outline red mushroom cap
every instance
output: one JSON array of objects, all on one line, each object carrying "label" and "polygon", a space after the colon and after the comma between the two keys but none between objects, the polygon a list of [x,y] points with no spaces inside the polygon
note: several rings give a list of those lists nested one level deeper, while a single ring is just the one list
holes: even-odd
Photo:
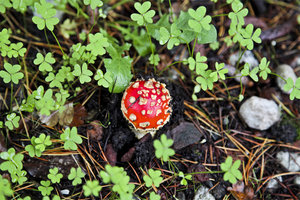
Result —
[{"label": "red mushroom cap", "polygon": [[121,105],[121,109],[124,116],[133,126],[136,131],[138,132],[137,137],[140,138],[145,134],[149,132],[154,132],[165,125],[168,121],[170,117],[172,110],[169,104],[171,99],[169,92],[165,84],[159,82],[152,78],[148,80],[138,80],[130,84],[123,94]]}]

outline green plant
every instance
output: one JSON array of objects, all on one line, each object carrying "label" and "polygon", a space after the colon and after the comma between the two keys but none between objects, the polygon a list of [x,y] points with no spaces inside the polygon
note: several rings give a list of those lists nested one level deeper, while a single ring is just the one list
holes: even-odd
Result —
[{"label": "green plant", "polygon": [[105,167],[105,171],[100,171],[100,173],[99,174],[105,184],[106,183],[112,182],[113,184],[112,190],[120,195],[120,198],[121,200],[132,199],[133,189],[134,191],[134,185],[129,183],[129,177],[124,170],[124,168],[115,166],[113,167],[109,165],[106,165]]},{"label": "green plant", "polygon": [[89,34],[90,43],[86,46],[86,49],[90,51],[94,56],[103,55],[106,53],[105,47],[107,47],[109,46],[108,39],[101,33],[98,33],[94,34]]},{"label": "green plant", "polygon": [[39,70],[43,72],[44,71],[50,72],[54,69],[53,68],[51,65],[55,63],[55,59],[51,56],[53,56],[51,52],[48,52],[45,57],[40,53],[37,53],[36,55],[36,59],[33,61],[35,65],[39,65]]},{"label": "green plant", "polygon": [[22,161],[24,157],[24,155],[20,153],[16,153],[14,148],[9,148],[7,152],[4,152],[0,153],[0,158],[7,161],[2,162],[0,165],[0,169],[3,171],[7,171],[11,174],[12,174],[19,170],[22,170],[23,166]]},{"label": "green plant", "polygon": [[41,184],[38,188],[38,189],[41,193],[43,196],[47,196],[51,194],[51,193],[54,188],[51,186],[50,187],[51,183],[48,179],[48,181],[41,181],[40,184]]},{"label": "green plant", "polygon": [[52,183],[60,183],[60,181],[63,176],[61,173],[58,173],[58,168],[56,167],[52,169],[49,169],[49,173],[47,177],[51,180]]},{"label": "green plant", "polygon": [[52,143],[50,139],[50,138],[49,134],[47,137],[43,132],[39,137],[35,139],[35,144],[37,145],[34,147],[42,152],[44,151],[46,147],[52,145]]},{"label": "green plant", "polygon": [[98,86],[102,86],[106,88],[108,88],[111,84],[113,81],[111,77],[112,77],[111,73],[110,72],[103,74],[103,71],[100,69],[99,68],[96,72],[96,74],[94,78],[94,79],[98,81],[97,84],[98,82]]},{"label": "green plant", "polygon": [[164,134],[162,134],[160,138],[160,140],[156,139],[153,144],[155,149],[155,154],[158,159],[161,159],[166,162],[167,161],[169,160],[169,157],[174,155],[175,153],[175,151],[171,148],[170,148],[173,144],[173,140],[171,139],[167,139],[167,136]]},{"label": "green plant", "polygon": [[24,76],[22,72],[20,72],[21,68],[21,66],[17,64],[16,65],[12,65],[9,63],[4,63],[4,67],[6,71],[2,70],[0,72],[0,77],[2,77],[4,82],[7,83],[11,82],[15,84],[18,84],[19,82]]},{"label": "green plant", "polygon": [[17,183],[21,185],[23,184],[23,183],[27,181],[27,176],[26,178],[27,172],[24,170],[17,170],[16,172],[11,174],[11,179],[13,183],[19,182]]},{"label": "green plant", "polygon": [[100,192],[102,188],[99,184],[99,181],[98,180],[94,180],[92,181],[88,180],[85,185],[83,185],[84,194],[85,196],[89,196],[92,195],[97,197],[99,196],[99,192]]},{"label": "green plant", "polygon": [[211,16],[205,16],[206,12],[206,8],[203,6],[201,6],[197,8],[196,11],[193,9],[189,9],[188,11],[189,15],[194,19],[190,19],[188,22],[188,25],[196,32],[200,33],[203,30],[201,29],[210,30],[211,26],[210,25],[211,20]]},{"label": "green plant", "polygon": [[242,46],[246,46],[248,50],[252,50],[254,46],[254,45],[253,41],[257,43],[261,43],[261,41],[260,37],[259,37],[261,33],[261,29],[259,28],[256,29],[254,33],[253,32],[254,27],[253,24],[248,24],[245,29],[242,29],[241,34],[243,37],[242,41],[241,39],[241,44]]},{"label": "green plant", "polygon": [[80,83],[83,84],[87,82],[90,82],[91,81],[91,77],[89,77],[93,75],[92,71],[89,70],[87,64],[85,63],[84,62],[82,66],[81,66],[78,64],[77,63],[74,67],[73,75],[76,76],[80,77],[79,78]]},{"label": "green plant", "polygon": [[17,56],[23,57],[26,51],[26,48],[21,48],[23,47],[23,43],[21,42],[17,42],[19,43],[15,43],[9,44],[11,45],[6,47],[8,48],[4,48],[2,54],[3,56],[7,56],[6,55],[10,58],[14,57],[15,58],[19,57]]},{"label": "green plant", "polygon": [[75,144],[80,144],[82,143],[82,139],[81,138],[77,133],[77,128],[75,127],[74,126],[71,130],[68,126],[68,128],[64,130],[64,133],[60,135],[61,140],[64,141],[64,148],[67,150],[77,150],[77,145]]},{"label": "green plant", "polygon": [[230,183],[235,184],[237,181],[237,179],[240,180],[243,178],[242,174],[238,169],[241,164],[241,161],[239,160],[237,160],[233,163],[232,164],[233,160],[231,156],[228,156],[225,161],[226,162],[221,163],[221,170],[225,171],[223,179],[226,181],[228,180]]},{"label": "green plant", "polygon": [[174,46],[178,46],[180,44],[180,40],[179,36],[180,36],[182,32],[177,28],[176,24],[172,24],[171,27],[171,31],[169,32],[165,27],[161,27],[160,30],[160,44],[162,45],[167,43],[167,47],[168,49],[172,49]]},{"label": "green plant", "polygon": [[143,178],[147,187],[152,187],[152,185],[156,185],[154,186],[159,187],[160,183],[164,180],[163,179],[161,176],[161,171],[157,170],[149,169],[148,174],[150,175],[144,175]]},{"label": "green plant", "polygon": [[161,199],[160,195],[159,195],[152,191],[151,193],[150,191],[150,197],[149,195],[150,199],[151,200],[160,200]]},{"label": "green plant", "polygon": [[293,100],[294,100],[295,96],[298,99],[300,99],[300,77],[298,77],[296,81],[295,80],[295,84],[291,78],[289,78],[286,80],[286,84],[284,86],[284,90],[286,91],[290,91],[292,88],[292,92],[290,94],[290,99]]},{"label": "green plant", "polygon": [[20,116],[17,116],[16,113],[10,113],[12,114],[8,114],[6,117],[7,121],[5,122],[5,126],[6,126],[11,130],[15,129],[13,128],[18,128],[19,126],[19,124]]},{"label": "green plant", "polygon": [[137,13],[131,14],[131,18],[132,20],[137,22],[137,24],[141,26],[145,24],[145,22],[149,23],[153,23],[152,17],[155,15],[155,11],[153,10],[149,10],[151,6],[151,2],[149,1],[147,1],[142,4],[138,2],[137,1],[134,5],[135,9],[140,13],[138,15]]},{"label": "green plant", "polygon": [[51,31],[55,30],[54,29],[54,25],[55,25],[59,23],[59,19],[57,17],[53,17],[56,15],[56,11],[53,7],[53,4],[50,3],[45,0],[40,0],[40,3],[35,2],[34,6],[37,11],[37,13],[41,15],[43,17],[41,18],[35,15],[32,19],[32,20],[37,26],[39,30],[43,30],[46,27]]},{"label": "green plant", "polygon": [[189,175],[185,175],[181,170],[178,174],[179,177],[182,178],[180,182],[181,185],[185,185],[186,187],[187,183],[187,180],[192,180],[192,175],[188,174]]},{"label": "green plant", "polygon": [[85,5],[90,5],[92,9],[95,9],[97,7],[101,7],[103,4],[104,3],[100,0],[85,0],[83,1]]},{"label": "green plant", "polygon": [[0,198],[1,200],[5,200],[7,198],[5,197],[12,196],[13,194],[13,190],[11,188],[10,182],[6,179],[1,176],[3,175],[0,175]]},{"label": "green plant", "polygon": [[70,171],[70,175],[69,173],[68,178],[69,180],[73,180],[72,183],[73,186],[75,186],[82,183],[82,179],[85,175],[81,168],[78,168],[76,169],[72,167]]}]

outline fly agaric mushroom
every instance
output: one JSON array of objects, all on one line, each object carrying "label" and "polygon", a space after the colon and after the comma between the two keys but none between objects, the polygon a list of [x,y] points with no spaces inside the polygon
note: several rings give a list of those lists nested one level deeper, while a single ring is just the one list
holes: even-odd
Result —
[{"label": "fly agaric mushroom", "polygon": [[124,116],[129,122],[133,127],[133,129],[138,139],[142,138],[145,134],[149,133],[153,136],[157,130],[165,125],[169,120],[172,110],[169,104],[171,99],[170,94],[165,84],[159,82],[152,78],[148,80],[137,80],[129,85],[125,91],[121,103],[121,109]]}]

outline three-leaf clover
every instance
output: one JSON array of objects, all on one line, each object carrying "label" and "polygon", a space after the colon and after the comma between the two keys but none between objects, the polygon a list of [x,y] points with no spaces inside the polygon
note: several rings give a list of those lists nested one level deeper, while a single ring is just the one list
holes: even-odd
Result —
[{"label": "three-leaf clover", "polygon": [[196,69],[196,74],[202,74],[200,73],[208,68],[208,66],[205,62],[207,61],[207,57],[203,56],[202,57],[199,51],[196,55],[196,61],[193,57],[189,57],[188,60],[189,65],[189,69],[193,71],[194,70]]},{"label": "three-leaf clover", "polygon": [[5,200],[6,198],[6,196],[12,196],[13,192],[13,190],[11,188],[10,182],[5,178],[2,177],[2,175],[0,175],[0,199],[1,199]]},{"label": "three-leaf clover", "polygon": [[49,181],[43,181],[39,182],[42,184],[38,187],[39,192],[40,191],[43,196],[47,196],[51,194],[51,192],[53,189],[53,187],[49,185],[52,183]]},{"label": "three-leaf clover", "polygon": [[50,72],[49,74],[48,72],[48,76],[45,79],[45,81],[50,82],[49,86],[52,88],[55,87],[57,87],[61,89],[63,87],[62,84],[64,81],[65,76],[61,73],[57,73],[56,76],[54,73]]},{"label": "three-leaf clover", "polygon": [[99,193],[102,188],[99,184],[99,181],[98,180],[94,180],[92,181],[88,180],[85,185],[83,185],[84,194],[86,197],[92,195],[98,197],[99,195]]},{"label": "three-leaf clover", "polygon": [[42,153],[45,149],[47,145],[48,146],[52,145],[52,141],[50,140],[50,136],[48,135],[47,137],[43,132],[39,137],[34,140],[35,144],[36,144],[35,147],[37,149],[41,151]]},{"label": "three-leaf clover", "polygon": [[153,183],[156,187],[159,187],[160,183],[164,180],[163,179],[161,176],[161,171],[157,170],[149,169],[148,174],[150,175],[147,175],[143,176],[143,178],[147,187],[151,187]]},{"label": "three-leaf clover", "polygon": [[150,65],[151,64],[157,66],[160,60],[160,58],[158,54],[151,54],[149,58]]},{"label": "three-leaf clover", "polygon": [[13,128],[18,128],[19,126],[19,124],[20,116],[17,116],[16,113],[12,113],[10,114],[9,114],[6,116],[7,120],[5,123],[6,126],[11,130],[15,129]]},{"label": "three-leaf clover", "polygon": [[246,46],[248,50],[252,50],[254,46],[254,45],[253,41],[257,43],[261,43],[261,41],[260,37],[259,37],[261,33],[261,29],[259,28],[256,29],[254,33],[253,32],[254,27],[253,24],[248,24],[245,29],[242,29],[241,33],[244,38],[244,39],[241,40],[241,44],[242,46]]},{"label": "three-leaf clover", "polygon": [[[7,7],[8,8],[12,7],[12,5],[9,0],[2,0],[0,3],[0,13],[5,13]],[[1,198],[1,194],[0,196]]]},{"label": "three-leaf clover", "polygon": [[160,30],[160,44],[162,45],[168,42],[167,47],[169,50],[173,48],[174,46],[178,46],[180,43],[180,41],[179,36],[180,36],[182,32],[178,29],[176,24],[172,24],[171,27],[171,32],[167,31],[169,30],[164,27],[161,27]]},{"label": "three-leaf clover", "polygon": [[153,10],[149,10],[151,6],[151,2],[149,1],[147,1],[142,4],[138,2],[137,1],[134,5],[135,9],[140,13],[138,15],[137,13],[131,14],[131,18],[132,20],[137,22],[137,24],[141,26],[142,25],[146,22],[149,23],[153,23],[152,17],[155,15],[155,11]]},{"label": "three-leaf clover", "polygon": [[243,4],[239,1],[234,0],[238,3],[232,3],[232,8],[233,12],[230,12],[228,16],[231,20],[230,28],[236,27],[236,26],[240,27],[244,25],[245,24],[244,17],[247,16],[248,12],[248,9],[244,8],[243,10]]},{"label": "three-leaf clover", "polygon": [[82,183],[82,179],[85,175],[81,168],[79,166],[76,170],[74,167],[72,167],[69,176],[68,174],[68,179],[71,180],[73,180],[72,183],[73,186],[75,186]]},{"label": "three-leaf clover", "polygon": [[0,158],[7,161],[1,163],[0,165],[0,169],[3,171],[7,171],[6,170],[11,174],[12,174],[23,168],[22,159],[23,161],[24,155],[20,153],[16,153],[14,148],[9,148],[7,152],[4,152],[0,153]]},{"label": "three-leaf clover", "polygon": [[150,199],[151,200],[160,200],[161,198],[161,196],[152,191],[151,193],[150,191],[150,197],[149,195]]},{"label": "three-leaf clover", "polygon": [[103,4],[104,3],[100,0],[84,0],[84,4],[86,5],[90,5],[91,8],[94,9],[97,7],[101,7]]},{"label": "three-leaf clover", "polygon": [[40,157],[42,155],[42,151],[41,150],[36,148],[37,143],[36,145],[35,140],[37,139],[34,135],[31,139],[31,144],[26,146],[25,149],[31,157],[38,156],[36,157]]},{"label": "three-leaf clover", "polygon": [[16,43],[18,44],[14,43],[11,44],[7,53],[7,55],[10,59],[12,57],[17,58],[19,56],[23,57],[26,51],[26,48],[21,48],[23,47],[23,43],[21,42]]},{"label": "three-leaf clover", "polygon": [[36,58],[34,61],[34,62],[35,65],[39,65],[39,70],[43,72],[44,71],[46,71],[51,72],[53,69],[51,65],[55,63],[55,59],[52,57],[52,53],[50,52],[48,52],[45,57],[40,53],[37,53]]},{"label": "three-leaf clover", "polygon": [[258,77],[257,74],[259,70],[259,67],[256,67],[251,70],[251,73],[250,71],[250,67],[249,63],[245,63],[245,64],[242,70],[241,71],[242,76],[246,76],[250,75],[251,78],[256,82],[258,81]]},{"label": "three-leaf clover", "polygon": [[164,134],[162,134],[160,140],[156,139],[153,144],[155,149],[155,154],[157,158],[162,158],[163,161],[168,161],[170,156],[172,156],[176,153],[175,152],[172,148],[169,148],[173,145],[173,141],[172,139],[168,139],[166,135]]},{"label": "three-leaf clover", "polygon": [[58,24],[59,23],[59,19],[57,17],[53,17],[56,15],[56,9],[52,8],[53,6],[54,5],[45,1],[47,0],[40,0],[40,3],[35,2],[34,6],[36,9],[38,14],[39,14],[43,17],[41,18],[35,15],[32,19],[32,20],[37,26],[39,30],[43,30],[45,27],[45,26],[51,31],[55,30],[54,29],[54,25]]},{"label": "three-leaf clover", "polygon": [[212,77],[214,82],[218,80],[218,76],[219,77],[223,80],[225,80],[225,74],[228,73],[228,69],[224,69],[225,64],[224,63],[220,63],[220,65],[217,61],[215,64],[216,71],[212,72],[210,75],[210,77]]},{"label": "three-leaf clover", "polygon": [[227,157],[224,163],[221,163],[221,170],[223,170],[225,172],[224,177],[223,177],[225,181],[229,180],[230,183],[235,184],[237,181],[237,179],[240,180],[242,179],[242,175],[238,168],[240,167],[241,161],[240,160],[236,160],[233,164],[232,162],[233,160],[231,156],[230,156],[228,157]]},{"label": "three-leaf clover", "polygon": [[187,185],[187,180],[192,180],[192,175],[188,174],[190,175],[185,175],[181,170],[178,175],[178,176],[182,178],[182,180],[180,182],[181,185]]},{"label": "three-leaf clover", "polygon": [[0,77],[2,77],[4,82],[6,83],[13,82],[14,84],[18,84],[20,79],[21,80],[24,76],[25,75],[21,72],[18,72],[21,70],[21,66],[17,64],[16,65],[12,65],[9,63],[4,63],[4,67],[6,71],[2,70],[0,72]]},{"label": "three-leaf clover", "polygon": [[286,84],[284,86],[284,91],[288,91],[287,92],[291,90],[292,89],[291,93],[290,94],[290,99],[293,100],[294,100],[295,96],[298,99],[300,99],[300,77],[298,77],[295,83],[295,86],[293,81],[290,77],[286,80]]},{"label": "three-leaf clover", "polygon": [[268,67],[270,63],[270,61],[267,62],[267,60],[264,56],[264,59],[263,57],[259,65],[259,67],[260,71],[259,76],[263,78],[263,80],[266,80],[269,73],[270,75],[271,71]]},{"label": "three-leaf clover", "polygon": [[200,85],[203,90],[208,90],[206,89],[212,90],[213,88],[213,82],[215,82],[215,79],[212,77],[211,76],[212,70],[208,70],[204,71],[201,71],[199,75],[201,76],[196,77],[196,80],[199,85]]},{"label": "three-leaf clover", "polygon": [[93,34],[89,34],[90,44],[87,45],[86,49],[91,52],[94,56],[101,55],[105,54],[106,52],[107,51],[103,48],[109,46],[108,39],[105,37],[104,37],[102,33],[96,33],[95,35]]},{"label": "three-leaf clover", "polygon": [[94,79],[98,81],[99,82],[97,82],[99,86],[104,86],[102,87],[108,88],[113,81],[112,77],[110,72],[106,72],[104,75],[103,72],[101,69],[98,69],[96,72],[96,74],[94,78]]},{"label": "three-leaf clover", "polygon": [[15,172],[11,174],[11,178],[13,183],[18,182],[18,184],[22,185],[23,183],[27,181],[27,176],[26,178],[27,172],[24,170],[19,170],[15,171]]},{"label": "three-leaf clover", "polygon": [[36,109],[40,111],[40,114],[49,116],[51,110],[55,110],[55,101],[52,97],[53,95],[53,91],[52,89],[48,89],[44,95],[44,89],[43,87],[39,87],[37,90],[37,95],[34,97],[37,99],[35,107],[36,107]]},{"label": "three-leaf clover", "polygon": [[202,28],[206,30],[210,30],[210,28],[211,28],[209,23],[210,23],[212,19],[211,16],[205,16],[206,12],[206,8],[203,6],[201,6],[197,8],[196,11],[193,9],[189,9],[188,11],[189,15],[194,19],[190,19],[188,22],[188,25],[196,32],[200,33],[202,30]]},{"label": "three-leaf clover", "polygon": [[58,168],[56,167],[52,169],[49,169],[49,173],[47,177],[51,180],[52,183],[59,183],[61,178],[64,176],[60,173],[58,173]]},{"label": "three-leaf clover", "polygon": [[93,75],[92,71],[89,70],[87,65],[86,63],[82,63],[84,64],[80,67],[79,63],[78,65],[77,63],[74,67],[73,75],[76,76],[80,77],[79,78],[80,83],[82,84],[86,82],[90,82],[91,81],[91,77],[89,77]]},{"label": "three-leaf clover", "polygon": [[74,127],[71,129],[68,127],[69,128],[65,129],[64,133],[60,135],[61,140],[65,141],[64,146],[65,149],[68,150],[77,150],[77,145],[75,144],[80,144],[82,143],[82,139],[81,138],[77,133],[77,129],[78,128]]}]

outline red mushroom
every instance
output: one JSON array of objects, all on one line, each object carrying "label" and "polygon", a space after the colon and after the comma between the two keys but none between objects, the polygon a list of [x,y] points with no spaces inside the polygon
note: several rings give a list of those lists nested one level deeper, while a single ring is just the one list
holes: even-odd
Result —
[{"label": "red mushroom", "polygon": [[170,104],[171,97],[169,92],[165,84],[159,82],[152,78],[148,80],[138,80],[131,83],[125,91],[121,103],[121,109],[124,116],[133,126],[137,138],[142,138],[145,134],[149,133],[153,136],[157,130],[165,125],[169,120],[172,110],[169,104]]}]

